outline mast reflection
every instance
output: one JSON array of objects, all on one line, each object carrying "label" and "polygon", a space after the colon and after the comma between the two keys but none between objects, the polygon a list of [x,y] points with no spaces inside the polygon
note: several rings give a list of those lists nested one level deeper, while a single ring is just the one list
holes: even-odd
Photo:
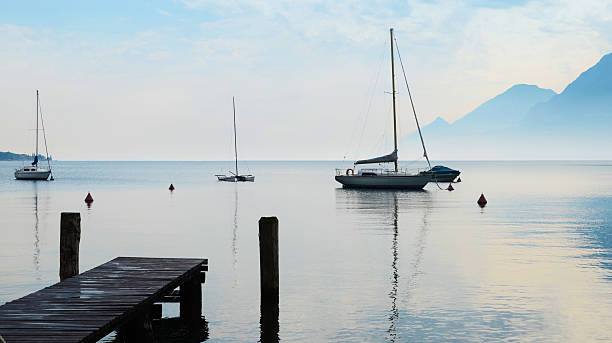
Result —
[{"label": "mast reflection", "polygon": [[393,193],[393,217],[392,228],[393,232],[392,247],[392,253],[393,259],[392,264],[391,291],[388,293],[391,301],[391,308],[389,318],[390,325],[387,331],[389,341],[394,342],[397,336],[397,321],[399,317],[399,312],[397,306],[398,278],[399,280],[398,265],[398,236],[399,232],[398,221],[399,216],[398,209],[397,193]]},{"label": "mast reflection", "polygon": [[234,196],[235,208],[233,222],[232,246],[233,262],[233,267],[234,275],[236,270],[238,260],[237,258],[238,252],[237,241],[238,219],[238,189],[237,185],[235,185],[234,192],[235,198]]},{"label": "mast reflection", "polygon": [[388,294],[391,305],[387,316],[389,323],[386,341],[393,342],[402,340],[398,337],[398,323],[400,315],[400,310],[398,304],[398,295],[400,291],[400,275],[399,262],[400,258],[399,243],[399,221],[400,207],[407,212],[422,210],[423,214],[422,224],[416,238],[415,244],[414,257],[409,266],[406,295],[400,300],[404,300],[410,296],[410,291],[415,288],[424,251],[427,232],[429,227],[427,218],[431,205],[431,195],[426,191],[369,190],[348,189],[340,188],[336,190],[336,202],[338,207],[366,217],[366,225],[376,229],[383,229],[391,232],[391,273],[390,280],[391,286]]},{"label": "mast reflection", "polygon": [[34,231],[33,254],[33,264],[37,280],[41,280],[40,269],[40,248],[39,225],[39,218],[38,203],[39,199],[38,194],[38,186],[36,182],[33,182],[33,189],[34,213],[35,217],[34,226]]}]

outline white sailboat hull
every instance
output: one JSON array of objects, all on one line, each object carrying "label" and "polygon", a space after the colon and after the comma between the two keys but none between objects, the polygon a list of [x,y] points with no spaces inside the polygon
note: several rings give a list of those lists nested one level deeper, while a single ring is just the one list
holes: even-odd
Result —
[{"label": "white sailboat hull", "polygon": [[361,188],[384,189],[397,189],[418,190],[423,189],[426,184],[431,181],[431,176],[413,175],[369,175],[365,176],[361,175],[335,175],[335,180],[340,183],[346,188]]},{"label": "white sailboat hull", "polygon": [[[14,175],[17,180],[47,180],[51,174],[51,170],[41,169],[35,168],[37,169],[31,168],[21,168],[23,169],[16,170]],[[26,170],[28,169],[35,169],[33,170]]]}]

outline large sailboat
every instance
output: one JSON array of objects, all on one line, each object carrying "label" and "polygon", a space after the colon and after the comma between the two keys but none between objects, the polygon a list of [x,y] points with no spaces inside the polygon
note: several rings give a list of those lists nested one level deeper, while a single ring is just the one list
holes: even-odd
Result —
[{"label": "large sailboat", "polygon": [[390,154],[374,158],[356,161],[354,165],[389,163],[394,163],[394,169],[361,169],[355,170],[352,168],[345,170],[337,169],[336,172],[335,180],[347,188],[398,189],[421,190],[428,182],[432,181],[431,175],[415,174],[408,171],[398,169],[397,127],[395,79],[394,52],[394,45],[393,30],[391,27],[390,31],[391,53],[391,70],[393,109],[394,151]]},{"label": "large sailboat", "polygon": [[[30,166],[24,166],[23,168],[15,170],[14,177],[19,180],[47,180],[51,175],[51,180],[53,180],[46,140],[46,136],[44,127],[44,123],[42,119],[42,114],[39,97],[39,92],[37,89],[36,94],[37,103],[36,110],[36,143],[34,159]],[[43,137],[44,139],[46,156],[48,167],[47,169],[38,165],[39,161],[38,160],[39,155],[38,151],[39,141],[39,116],[43,132]]]},{"label": "large sailboat", "polygon": [[236,117],[235,102],[234,97],[232,97],[233,109],[233,119],[234,139],[235,161],[235,172],[229,171],[230,175],[221,175],[219,174],[215,175],[218,179],[218,181],[233,182],[254,182],[255,176],[251,174],[246,174],[240,175],[238,171],[238,158],[237,154],[236,121]]}]

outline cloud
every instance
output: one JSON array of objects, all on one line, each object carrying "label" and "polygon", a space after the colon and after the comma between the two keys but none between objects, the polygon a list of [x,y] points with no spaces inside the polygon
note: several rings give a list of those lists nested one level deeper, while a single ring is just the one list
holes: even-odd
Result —
[{"label": "cloud", "polygon": [[155,10],[158,14],[169,17],[173,17],[173,16],[170,12],[157,8]]},{"label": "cloud", "polygon": [[[28,90],[40,85],[57,90],[44,98],[62,103],[55,108],[60,119],[86,127],[98,126],[102,130],[64,133],[71,140],[58,144],[64,158],[127,158],[135,156],[124,147],[133,147],[134,133],[138,133],[140,157],[167,159],[217,159],[230,158],[219,153],[219,142],[226,142],[226,116],[231,95],[237,95],[241,109],[241,140],[250,144],[243,149],[246,158],[278,159],[339,158],[346,153],[346,140],[364,127],[363,146],[372,146],[388,132],[389,88],[388,51],[389,27],[394,27],[419,115],[424,124],[440,116],[451,122],[515,83],[530,83],[558,91],[612,48],[612,11],[608,2],[594,1],[492,1],[288,1],[217,1],[185,0],[163,9],[149,8],[142,18],[105,18],[109,30],[71,30],[69,26],[0,24],[0,67],[5,81],[0,86],[0,100],[5,106],[2,118],[24,113]],[[98,141],[105,141],[104,131],[113,132],[115,139],[92,151],[71,143],[94,135]],[[406,134],[415,127],[410,116],[401,116],[409,109],[404,90],[400,89],[400,130]],[[0,127],[0,136],[20,139]],[[30,125],[12,121],[11,130]],[[49,131],[64,136],[61,126]],[[27,152],[28,141],[18,148]],[[366,110],[372,99],[371,112]]]}]

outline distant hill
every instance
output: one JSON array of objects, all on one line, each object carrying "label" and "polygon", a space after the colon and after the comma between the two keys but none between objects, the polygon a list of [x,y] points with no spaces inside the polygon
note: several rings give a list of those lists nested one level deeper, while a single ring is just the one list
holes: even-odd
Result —
[{"label": "distant hill", "polygon": [[[0,152],[0,161],[16,161],[29,160],[33,160],[34,156],[32,153],[32,155],[24,154],[19,154],[8,152]],[[39,161],[45,161],[46,159],[43,155],[39,155]],[[52,158],[49,159],[52,160]]]},{"label": "distant hill", "polygon": [[545,102],[532,107],[523,123],[524,127],[538,130],[555,131],[573,131],[577,129],[584,129],[607,130],[611,128],[612,120],[612,54],[603,56],[597,64],[581,74],[576,80],[568,85],[564,91]]},{"label": "distant hill", "polygon": [[[450,125],[440,117],[422,129],[431,159],[612,159],[612,140],[608,138],[612,125],[612,54],[607,54],[595,65],[583,73],[560,93],[533,85],[518,84],[489,100]],[[401,151],[413,151],[418,148],[418,134],[414,132],[400,140]]]}]

